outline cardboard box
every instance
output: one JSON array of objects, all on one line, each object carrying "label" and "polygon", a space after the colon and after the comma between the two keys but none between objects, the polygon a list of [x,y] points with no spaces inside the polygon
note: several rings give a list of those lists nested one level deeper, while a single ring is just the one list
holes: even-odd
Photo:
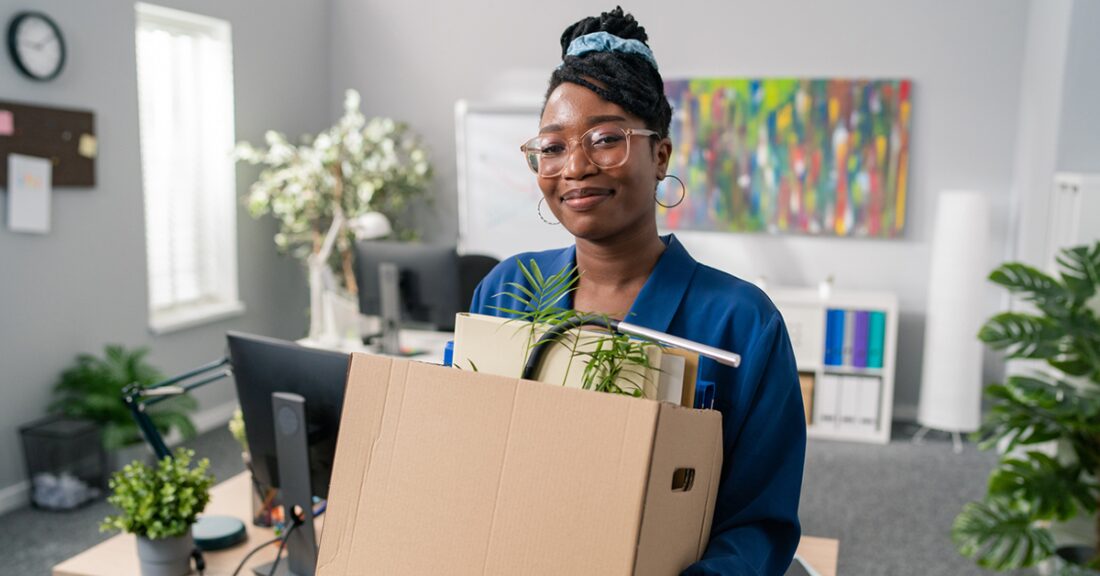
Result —
[{"label": "cardboard box", "polygon": [[722,457],[721,414],[638,398],[601,393],[358,353],[351,360],[339,440],[319,554],[318,576],[424,574],[675,575],[700,557],[708,541]]}]

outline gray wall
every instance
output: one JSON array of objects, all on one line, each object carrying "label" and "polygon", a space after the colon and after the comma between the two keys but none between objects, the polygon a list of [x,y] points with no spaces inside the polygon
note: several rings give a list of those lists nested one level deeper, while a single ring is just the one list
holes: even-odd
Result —
[{"label": "gray wall", "polygon": [[[80,352],[98,352],[109,342],[152,347],[151,360],[168,374],[214,359],[223,353],[225,329],[239,329],[283,337],[301,337],[306,327],[307,298],[304,275],[293,261],[277,255],[271,238],[275,230],[271,221],[253,221],[241,207],[238,216],[240,294],[248,309],[241,317],[161,336],[152,336],[147,329],[144,223],[138,136],[133,1],[0,0],[0,18],[5,24],[15,12],[25,9],[41,10],[53,17],[65,34],[69,58],[62,76],[50,83],[33,83],[18,75],[5,55],[0,66],[0,99],[45,105],[89,109],[95,113],[99,150],[96,187],[89,189],[56,189],[53,198],[52,232],[46,236],[14,234],[0,226],[0,492],[23,479],[23,466],[16,426],[43,415],[54,383],[60,371]],[[328,60],[328,2],[289,0],[166,0],[160,4],[229,20],[233,33],[237,138],[259,143],[266,128],[278,129],[296,135],[329,124],[329,69],[317,64]],[[221,382],[199,392],[204,408],[222,404],[235,398],[231,382]],[[243,194],[257,172],[250,168],[238,170],[238,193]]]},{"label": "gray wall", "polygon": [[[838,288],[887,290],[898,293],[902,310],[896,400],[901,407],[914,407],[918,399],[932,221],[937,193],[948,188],[971,188],[991,195],[994,211],[992,267],[1008,244],[1009,207],[1029,3],[1024,0],[970,0],[930,5],[926,0],[845,0],[826,2],[806,0],[711,2],[688,0],[676,3],[642,0],[626,6],[646,28],[664,76],[707,75],[887,76],[911,78],[915,83],[908,232],[897,242],[745,235],[708,235],[700,259],[750,279],[765,274],[773,285],[813,285],[831,273]],[[425,135],[434,152],[439,177],[435,237],[456,237],[453,103],[456,99],[489,100],[503,90],[538,95],[560,56],[558,37],[567,24],[615,5],[577,0],[537,3],[486,0],[456,3],[436,1],[333,0],[333,92],[352,86],[363,91],[365,112],[408,120]],[[990,292],[990,313],[1000,304],[995,292]]]}]

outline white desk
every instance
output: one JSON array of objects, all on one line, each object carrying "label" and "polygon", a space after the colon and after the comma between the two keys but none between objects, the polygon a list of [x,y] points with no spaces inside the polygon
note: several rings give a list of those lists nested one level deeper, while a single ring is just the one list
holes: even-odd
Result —
[{"label": "white desk", "polygon": [[[445,345],[454,338],[453,332],[444,332],[424,330],[401,329],[400,334],[400,344],[403,348],[422,352],[405,357],[429,363],[442,364]],[[304,338],[296,342],[303,346],[352,353],[356,352],[377,354],[381,353],[376,346],[367,346],[357,339],[327,340]]]}]

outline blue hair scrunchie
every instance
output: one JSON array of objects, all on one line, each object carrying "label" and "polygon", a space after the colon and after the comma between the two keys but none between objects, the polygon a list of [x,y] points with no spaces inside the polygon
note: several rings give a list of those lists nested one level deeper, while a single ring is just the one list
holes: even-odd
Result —
[{"label": "blue hair scrunchie", "polygon": [[645,59],[656,69],[658,68],[653,54],[649,47],[639,40],[633,39],[624,39],[604,31],[600,31],[580,36],[574,39],[567,50],[566,55],[577,57],[592,52],[616,52],[640,55]]}]

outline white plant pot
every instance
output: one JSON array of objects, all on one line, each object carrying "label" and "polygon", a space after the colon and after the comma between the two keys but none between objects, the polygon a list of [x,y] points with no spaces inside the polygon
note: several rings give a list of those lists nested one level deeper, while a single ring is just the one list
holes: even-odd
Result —
[{"label": "white plant pot", "polygon": [[181,536],[161,539],[151,539],[141,536],[137,537],[141,576],[184,576],[190,573],[190,556],[194,546],[190,529],[186,534]]}]

